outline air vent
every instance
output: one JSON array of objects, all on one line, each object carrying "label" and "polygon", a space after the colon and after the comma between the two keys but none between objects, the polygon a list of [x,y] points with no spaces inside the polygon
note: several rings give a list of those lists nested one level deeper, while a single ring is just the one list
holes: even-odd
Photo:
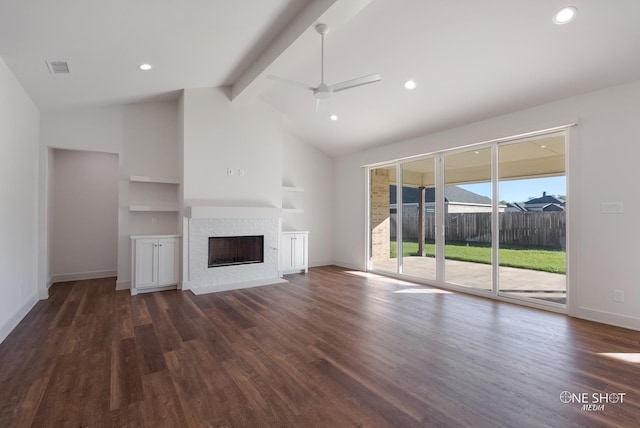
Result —
[{"label": "air vent", "polygon": [[68,63],[65,61],[46,61],[49,70],[51,74],[69,74],[70,72]]}]

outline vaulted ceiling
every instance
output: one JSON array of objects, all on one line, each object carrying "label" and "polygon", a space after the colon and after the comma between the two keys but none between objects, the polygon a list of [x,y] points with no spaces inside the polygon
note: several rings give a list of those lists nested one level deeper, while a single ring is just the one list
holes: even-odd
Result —
[{"label": "vaulted ceiling", "polygon": [[[41,111],[175,98],[182,88],[226,86],[233,103],[264,101],[282,112],[287,130],[333,156],[457,126],[605,87],[640,79],[640,55],[636,54],[640,31],[640,3],[636,0],[597,1],[427,0],[110,0],[58,1],[40,0],[3,0],[0,4],[0,54]],[[325,40],[325,81],[329,84],[373,73],[380,74],[383,81],[333,94],[317,113],[312,92],[266,79],[270,73],[314,86],[320,81],[320,39],[313,26],[320,21],[331,26]],[[553,24],[552,15],[568,3],[578,8],[577,18],[567,25]],[[70,75],[50,75],[45,60],[68,60]],[[402,85],[408,79],[416,80],[417,88],[409,92]],[[146,61],[155,67],[144,73],[136,67]],[[335,122],[329,119],[330,113],[339,116]]]}]

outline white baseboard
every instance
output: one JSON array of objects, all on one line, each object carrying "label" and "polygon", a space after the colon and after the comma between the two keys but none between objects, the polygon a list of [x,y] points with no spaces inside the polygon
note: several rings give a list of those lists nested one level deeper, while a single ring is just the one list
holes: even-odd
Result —
[{"label": "white baseboard", "polygon": [[50,284],[58,282],[76,281],[94,279],[114,277],[117,276],[117,270],[109,270],[105,271],[83,272],[57,275],[53,275],[50,280]]},{"label": "white baseboard", "polygon": [[15,314],[8,319],[4,324],[0,325],[0,345],[6,338],[35,305],[39,301],[38,296],[34,295],[26,301],[18,310]]},{"label": "white baseboard", "polygon": [[320,267],[334,265],[335,263],[331,261],[316,261],[318,262],[310,263],[309,265],[310,269],[312,267]]},{"label": "white baseboard", "polygon": [[348,269],[360,271],[366,271],[366,266],[359,266],[349,263],[342,262],[338,261],[333,261],[333,262],[329,264]]},{"label": "white baseboard", "polygon": [[595,309],[582,307],[578,307],[578,309],[568,314],[571,316],[587,320],[611,325],[634,330],[640,331],[640,318],[624,315],[617,314]]},{"label": "white baseboard", "polygon": [[179,285],[168,285],[170,286],[155,287],[139,289],[132,289],[131,294],[133,296],[140,294],[155,292],[166,291],[171,290],[175,290],[177,289]]},{"label": "white baseboard", "polygon": [[200,295],[214,292],[225,291],[248,288],[267,285],[271,285],[284,283],[288,283],[288,281],[284,279],[280,278],[271,278],[273,279],[268,279],[234,283],[205,286],[195,287],[191,286],[190,290],[196,295]]},{"label": "white baseboard", "polygon": [[116,289],[117,291],[122,290],[127,290],[131,288],[131,281],[127,280],[117,280],[116,283]]}]

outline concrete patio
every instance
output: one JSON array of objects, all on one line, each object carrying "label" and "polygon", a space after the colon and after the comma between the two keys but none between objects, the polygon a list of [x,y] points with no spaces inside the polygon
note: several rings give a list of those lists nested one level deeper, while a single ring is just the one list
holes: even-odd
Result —
[{"label": "concrete patio", "polygon": [[[566,304],[566,275],[525,269],[506,267],[500,266],[499,271],[499,287],[501,292],[506,293],[514,297],[524,297],[544,300]],[[446,259],[445,264],[445,282],[452,283],[487,290],[491,290],[491,265]],[[434,257],[404,256],[403,261],[403,273],[416,277],[435,281],[436,273],[436,262]],[[373,261],[373,269],[381,271],[396,272],[397,259]]]}]

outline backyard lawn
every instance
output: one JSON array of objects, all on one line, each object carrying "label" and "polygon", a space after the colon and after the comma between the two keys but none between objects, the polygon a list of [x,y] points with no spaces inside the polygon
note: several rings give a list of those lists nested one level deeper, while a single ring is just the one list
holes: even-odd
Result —
[{"label": "backyard lawn", "polygon": [[[556,250],[509,247],[499,249],[499,262],[500,266],[514,267],[562,274],[566,274],[566,252]],[[487,264],[491,264],[491,247],[485,244],[461,243],[446,243],[445,248],[445,259],[465,261]],[[418,251],[418,242],[403,242],[403,256],[416,256]],[[426,257],[435,257],[435,243],[427,243],[425,247]],[[396,241],[391,241],[391,258],[397,257],[397,245]]]}]

